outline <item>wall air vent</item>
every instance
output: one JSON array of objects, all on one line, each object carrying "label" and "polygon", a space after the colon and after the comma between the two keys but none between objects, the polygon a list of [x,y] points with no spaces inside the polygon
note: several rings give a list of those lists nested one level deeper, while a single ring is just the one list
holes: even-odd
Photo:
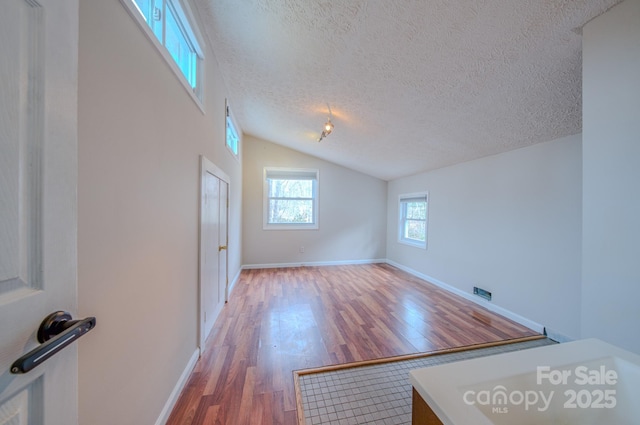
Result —
[{"label": "wall air vent", "polygon": [[473,290],[473,294],[477,295],[487,300],[487,301],[491,301],[492,296],[491,292],[488,291],[484,289],[480,288],[474,286]]}]

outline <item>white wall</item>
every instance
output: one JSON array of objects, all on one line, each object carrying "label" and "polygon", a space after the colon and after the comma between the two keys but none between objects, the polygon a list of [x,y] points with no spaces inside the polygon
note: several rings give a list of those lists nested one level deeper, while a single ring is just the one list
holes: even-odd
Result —
[{"label": "white wall", "polygon": [[640,297],[640,6],[640,0],[627,0],[589,23],[583,28],[583,189],[583,255],[582,332],[585,337],[597,337],[640,354],[640,335],[636,327],[640,322],[640,309],[637,304]]},{"label": "white wall", "polygon": [[212,52],[206,49],[205,115],[201,112],[154,47],[118,0],[83,0],[80,5],[79,84],[79,186],[78,191],[79,315],[96,315],[98,324],[90,337],[79,342],[79,387],[80,423],[95,425],[135,425],[155,423],[183,371],[197,349],[198,275],[199,154],[204,154],[231,177],[229,274],[232,279],[240,269],[241,165],[224,147],[225,89]]},{"label": "white wall", "polygon": [[[259,265],[348,262],[385,259],[386,227],[386,200],[387,182],[254,137],[246,135],[244,139],[243,188],[243,265]],[[263,171],[264,167],[319,168],[319,230],[263,230]],[[299,252],[304,245],[304,253]]]},{"label": "white wall", "polygon": [[[390,260],[468,293],[477,285],[492,292],[494,304],[568,337],[578,337],[580,330],[581,217],[581,136],[576,135],[389,182],[388,211],[387,255]],[[428,246],[427,251],[397,243],[398,197],[402,194],[429,190]]]}]

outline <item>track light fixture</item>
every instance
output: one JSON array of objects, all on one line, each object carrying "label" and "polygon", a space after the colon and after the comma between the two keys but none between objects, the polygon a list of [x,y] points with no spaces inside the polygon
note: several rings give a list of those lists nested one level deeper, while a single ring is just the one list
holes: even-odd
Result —
[{"label": "track light fixture", "polygon": [[318,140],[318,142],[319,142],[326,137],[331,133],[334,127],[333,122],[332,124],[331,119],[332,115],[330,107],[327,103],[327,105],[329,113],[329,118],[328,116],[327,121],[324,125],[323,130]]}]

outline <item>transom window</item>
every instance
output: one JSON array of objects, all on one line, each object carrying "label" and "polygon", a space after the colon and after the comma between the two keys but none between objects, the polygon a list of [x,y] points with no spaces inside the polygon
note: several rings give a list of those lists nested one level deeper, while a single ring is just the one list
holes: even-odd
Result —
[{"label": "transom window", "polygon": [[229,106],[227,103],[226,110],[226,146],[236,158],[238,158],[239,152],[239,138],[234,119]]},{"label": "transom window", "polygon": [[264,173],[264,229],[318,229],[318,170],[311,169],[265,168]]},{"label": "transom window", "polygon": [[427,243],[427,222],[428,200],[428,195],[425,191],[424,193],[401,195],[399,201],[399,242],[426,249]]},{"label": "transom window", "polygon": [[192,25],[193,19],[187,4],[177,0],[121,0],[149,36],[173,70],[197,102],[199,107],[202,108],[202,65],[204,58],[199,41],[200,37],[196,27]]}]

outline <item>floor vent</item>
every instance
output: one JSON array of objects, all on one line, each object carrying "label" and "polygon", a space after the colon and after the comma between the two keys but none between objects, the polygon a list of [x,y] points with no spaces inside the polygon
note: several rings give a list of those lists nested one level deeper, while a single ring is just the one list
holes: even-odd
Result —
[{"label": "floor vent", "polygon": [[491,301],[492,296],[491,292],[488,291],[474,286],[473,290],[473,294],[477,295],[489,301]]}]

